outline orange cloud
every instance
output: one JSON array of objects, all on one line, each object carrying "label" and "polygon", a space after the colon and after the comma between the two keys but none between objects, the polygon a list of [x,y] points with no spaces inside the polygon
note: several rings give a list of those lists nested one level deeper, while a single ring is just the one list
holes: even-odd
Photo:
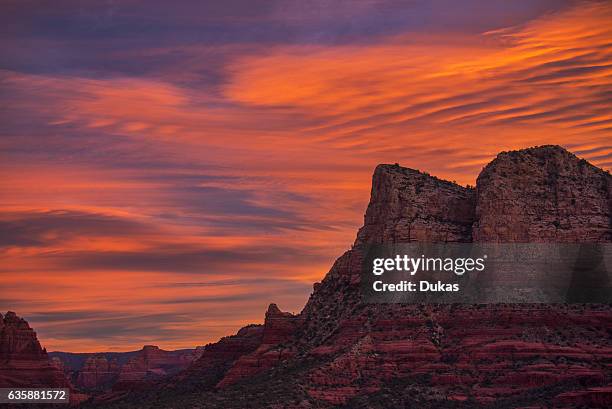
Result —
[{"label": "orange cloud", "polygon": [[[391,39],[391,43],[357,46],[315,47],[302,46],[278,47],[261,56],[250,56],[236,60],[229,71],[235,74],[224,90],[226,97],[241,103],[261,107],[287,106],[303,110],[306,115],[322,115],[321,125],[301,130],[305,134],[332,147],[375,153],[379,151],[408,148],[421,158],[419,152],[433,146],[452,147],[481,157],[480,164],[496,149],[551,142],[566,144],[582,140],[586,143],[603,142],[609,136],[610,114],[610,90],[612,71],[611,25],[612,7],[604,3],[589,3],[552,15],[548,15],[525,25],[460,39],[412,38],[402,37]],[[477,133],[479,144],[468,144]],[[458,161],[464,163],[473,161],[467,158]]]}]

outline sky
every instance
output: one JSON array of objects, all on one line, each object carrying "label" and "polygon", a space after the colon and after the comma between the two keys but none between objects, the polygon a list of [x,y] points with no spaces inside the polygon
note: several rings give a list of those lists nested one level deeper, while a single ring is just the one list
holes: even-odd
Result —
[{"label": "sky", "polygon": [[474,184],[480,169],[500,151],[557,143],[604,169],[612,169],[612,3],[596,1],[396,0],[280,1],[244,0],[204,1],[49,1],[4,0],[0,20],[0,311],[12,310],[27,319],[49,351],[126,351],[152,343],[168,349],[205,345],[250,323],[261,323],[269,303],[276,302],[283,311],[299,312],[312,291],[312,283],[322,279],[336,258],[351,246],[368,202],[372,171],[378,163],[396,163],[464,184]]}]

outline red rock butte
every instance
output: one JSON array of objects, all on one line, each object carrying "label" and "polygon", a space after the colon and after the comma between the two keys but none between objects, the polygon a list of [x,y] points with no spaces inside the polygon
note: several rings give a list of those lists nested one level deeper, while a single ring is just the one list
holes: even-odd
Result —
[{"label": "red rock butte", "polygon": [[22,386],[37,387],[68,387],[69,383],[61,370],[49,360],[47,353],[41,346],[34,331],[25,320],[19,317],[14,312],[9,311],[3,317],[0,313],[0,387],[18,387]]}]

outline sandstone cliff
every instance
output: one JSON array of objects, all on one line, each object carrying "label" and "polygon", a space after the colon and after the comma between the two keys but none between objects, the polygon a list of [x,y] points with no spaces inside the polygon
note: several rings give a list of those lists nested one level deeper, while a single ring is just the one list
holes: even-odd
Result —
[{"label": "sandstone cliff", "polygon": [[[297,317],[283,314],[270,306],[261,338],[255,342],[225,370],[216,386],[224,391],[208,407],[236,407],[251,401],[240,396],[257,396],[260,401],[253,407],[315,407],[340,406],[353,407],[442,407],[514,406],[538,404],[568,406],[612,404],[610,360],[612,356],[612,311],[609,305],[370,305],[362,303],[359,292],[360,270],[366,244],[418,241],[443,242],[611,242],[612,177],[555,145],[502,153],[481,172],[475,188],[466,188],[399,165],[379,165],[374,172],[371,199],[353,247],[337,260],[321,283],[317,283],[303,311]],[[278,317],[282,330],[265,342],[266,326],[273,326],[270,317]],[[205,354],[198,362],[199,367],[213,360]],[[285,404],[290,396],[295,403]],[[262,388],[272,392],[261,394]]]},{"label": "sandstone cliff", "polygon": [[95,395],[112,390],[127,390],[140,387],[154,380],[174,374],[184,369],[201,355],[203,347],[170,351],[162,350],[155,346],[148,345],[137,351],[121,352],[85,353],[50,352],[49,355],[56,366],[62,370],[78,389]]},{"label": "sandstone cliff", "polygon": [[410,242],[417,241],[444,242],[470,242],[472,238],[472,225],[474,221],[475,201],[476,196],[474,189],[463,187],[411,169],[403,168],[398,165],[380,165],[374,170],[371,197],[364,220],[364,226],[359,230],[355,244],[357,246],[367,243]]},{"label": "sandstone cliff", "polygon": [[283,361],[294,357],[297,351],[295,347],[283,345],[285,341],[293,340],[296,331],[301,323],[301,319],[290,313],[283,312],[278,308],[276,304],[270,304],[265,316],[261,340],[258,346],[253,352],[240,356],[232,365],[217,385],[218,388],[224,388],[233,384],[242,379],[246,379],[265,370],[273,367]]},{"label": "sandstone cliff", "polygon": [[123,390],[141,387],[146,383],[172,375],[188,367],[198,355],[201,351],[190,350],[165,351],[154,345],[145,345],[139,352],[121,367],[118,376],[117,382],[112,386],[113,390]]},{"label": "sandstone cliff", "polygon": [[[558,385],[608,385],[612,373],[605,364],[611,355],[612,312],[609,306],[494,305],[480,306],[363,305],[358,288],[364,244],[414,241],[545,242],[611,242],[612,176],[559,147],[546,146],[501,154],[485,168],[478,178],[475,190],[454,185],[418,172],[390,165],[380,165],[374,174],[371,202],[353,248],[339,258],[323,281],[317,285],[302,314],[305,324],[302,338],[312,349],[308,351],[327,362],[309,373],[309,396],[335,404],[367,405],[367,397],[374,392],[398,394],[386,386],[393,380],[403,379],[411,392],[429,405],[438,405],[440,399],[458,401],[468,400],[481,404],[502,402],[519,393],[529,400],[533,391]],[[575,394],[586,402],[590,392]],[[399,393],[398,402],[410,402]],[[571,394],[564,397],[568,404]]]},{"label": "sandstone cliff", "polygon": [[69,383],[58,366],[50,361],[46,351],[41,346],[34,331],[23,318],[18,317],[14,312],[9,311],[3,317],[0,313],[0,387],[22,386],[27,387],[68,387]]},{"label": "sandstone cliff", "polygon": [[121,369],[116,359],[108,360],[104,355],[94,355],[87,358],[83,366],[78,372],[76,383],[76,386],[85,390],[103,390],[110,389],[118,379],[119,375]]},{"label": "sandstone cliff", "polygon": [[177,387],[181,388],[187,385],[191,388],[197,388],[205,390],[213,388],[220,382],[231,367],[240,357],[245,356],[253,352],[262,344],[264,327],[261,325],[249,325],[242,328],[234,335],[228,336],[223,338],[217,342],[206,345],[203,349],[201,356],[191,364],[187,370],[179,374],[165,384],[173,388]]},{"label": "sandstone cliff", "polygon": [[473,230],[474,240],[484,242],[608,242],[612,241],[611,214],[612,182],[609,174],[557,146],[545,146],[534,149],[500,153],[480,174],[477,181],[477,196],[476,217]]}]

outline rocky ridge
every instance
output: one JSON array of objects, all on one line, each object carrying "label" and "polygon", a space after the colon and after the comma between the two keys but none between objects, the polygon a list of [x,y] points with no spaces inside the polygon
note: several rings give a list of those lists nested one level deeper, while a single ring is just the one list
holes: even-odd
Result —
[{"label": "rocky ridge", "polygon": [[[353,248],[338,259],[322,283],[318,284],[302,313],[305,324],[304,340],[313,348],[308,351],[329,362],[310,372],[308,379],[308,395],[335,405],[347,404],[357,396],[384,390],[389,381],[401,378],[423,386],[419,389],[428,405],[439,405],[439,400],[470,401],[484,405],[558,384],[599,385],[609,389],[611,348],[612,314],[610,306],[576,305],[439,305],[364,305],[360,300],[358,285],[364,248],[368,244],[418,241],[451,242],[610,242],[612,215],[612,176],[556,146],[546,146],[513,152],[503,152],[482,171],[475,189],[460,187],[396,165],[380,165],[374,173],[371,201]],[[565,403],[570,404],[571,396],[580,396],[583,402],[588,401],[589,391],[563,397]],[[359,346],[356,360],[354,348],[348,350],[344,345]],[[603,399],[599,390],[596,400]]]},{"label": "rocky ridge", "polygon": [[109,360],[103,355],[92,355],[86,359],[82,367],[78,370],[77,374],[76,385],[81,388],[87,390],[106,390],[111,388],[117,382],[121,369],[116,359]]},{"label": "rocky ridge", "polygon": [[34,331],[23,318],[19,317],[13,312],[9,311],[3,317],[0,313],[0,387],[40,387],[44,386],[53,387],[69,387],[70,385],[57,363],[52,363],[47,354],[46,350],[42,348]]},{"label": "rocky ridge", "polygon": [[175,374],[185,369],[201,354],[202,350],[189,350],[167,351],[153,345],[145,345],[139,352],[119,369],[117,382],[113,386],[113,390],[127,390],[140,387],[144,384]]},{"label": "rocky ridge", "polygon": [[609,174],[557,146],[545,146],[539,148],[501,153],[483,169],[477,180],[477,194],[473,235],[474,241],[483,242],[612,242],[611,210],[612,184]]}]

